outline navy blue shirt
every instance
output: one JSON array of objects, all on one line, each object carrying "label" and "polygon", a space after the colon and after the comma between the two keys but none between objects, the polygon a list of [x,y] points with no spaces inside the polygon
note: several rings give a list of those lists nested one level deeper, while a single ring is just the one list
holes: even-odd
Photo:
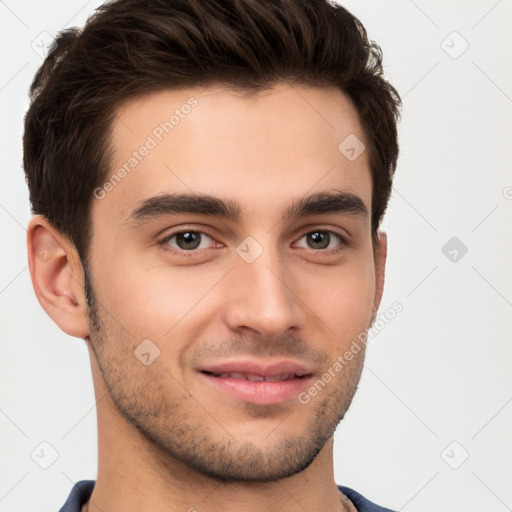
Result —
[{"label": "navy blue shirt", "polygon": [[[95,482],[94,480],[84,480],[76,483],[73,488],[66,502],[59,512],[80,512],[81,508],[89,498],[93,490]],[[359,512],[394,512],[389,509],[378,506],[371,502],[355,491],[349,488],[342,486],[337,487],[352,501],[358,511]]]}]

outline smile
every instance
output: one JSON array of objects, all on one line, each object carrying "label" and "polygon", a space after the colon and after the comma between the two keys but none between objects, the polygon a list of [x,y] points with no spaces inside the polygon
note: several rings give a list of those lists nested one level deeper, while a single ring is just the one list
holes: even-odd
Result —
[{"label": "smile", "polygon": [[308,384],[312,378],[313,374],[312,370],[304,366],[289,362],[277,362],[265,365],[254,361],[237,362],[233,361],[216,365],[200,370],[200,374],[205,381],[215,389],[236,399],[255,404],[277,404],[295,398]]}]

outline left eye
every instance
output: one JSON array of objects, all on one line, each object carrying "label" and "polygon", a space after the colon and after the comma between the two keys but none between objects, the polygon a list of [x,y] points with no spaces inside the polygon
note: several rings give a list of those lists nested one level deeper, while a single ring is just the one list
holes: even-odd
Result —
[{"label": "left eye", "polygon": [[206,234],[198,231],[183,231],[172,235],[165,240],[164,243],[181,250],[186,251],[209,248],[212,244],[214,240]]},{"label": "left eye", "polygon": [[298,246],[307,248],[311,249],[320,250],[333,248],[339,245],[342,240],[341,236],[329,231],[313,231],[303,236],[300,240]]}]

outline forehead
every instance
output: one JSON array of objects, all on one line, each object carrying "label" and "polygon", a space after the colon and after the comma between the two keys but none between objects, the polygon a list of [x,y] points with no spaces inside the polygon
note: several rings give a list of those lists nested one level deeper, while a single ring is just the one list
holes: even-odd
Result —
[{"label": "forehead", "polygon": [[205,194],[239,202],[245,214],[255,214],[259,218],[270,217],[290,198],[299,198],[308,193],[342,189],[359,195],[369,210],[371,202],[371,177],[364,137],[357,113],[350,100],[339,90],[282,84],[253,95],[237,93],[221,87],[197,88],[161,91],[129,101],[117,110],[112,129],[113,158],[111,162],[111,173],[102,185],[103,199],[93,201],[93,215],[107,216],[113,222],[121,223],[142,200],[163,193],[184,193]]}]

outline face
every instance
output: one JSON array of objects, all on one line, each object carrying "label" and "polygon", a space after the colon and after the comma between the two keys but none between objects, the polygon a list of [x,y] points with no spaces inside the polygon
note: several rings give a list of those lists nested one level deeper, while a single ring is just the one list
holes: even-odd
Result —
[{"label": "face", "polygon": [[162,457],[180,461],[203,474],[225,481],[266,481],[289,476],[306,468],[326,443],[349,406],[360,377],[364,348],[339,370],[335,364],[361,332],[370,326],[378,294],[370,221],[372,185],[367,153],[351,159],[338,148],[347,135],[365,141],[354,107],[341,92],[330,89],[281,86],[248,97],[219,88],[158,92],[125,104],[117,113],[112,140],[114,151],[110,181],[96,191],[92,207],[93,237],[88,261],[90,342],[117,414],[138,429]]}]

